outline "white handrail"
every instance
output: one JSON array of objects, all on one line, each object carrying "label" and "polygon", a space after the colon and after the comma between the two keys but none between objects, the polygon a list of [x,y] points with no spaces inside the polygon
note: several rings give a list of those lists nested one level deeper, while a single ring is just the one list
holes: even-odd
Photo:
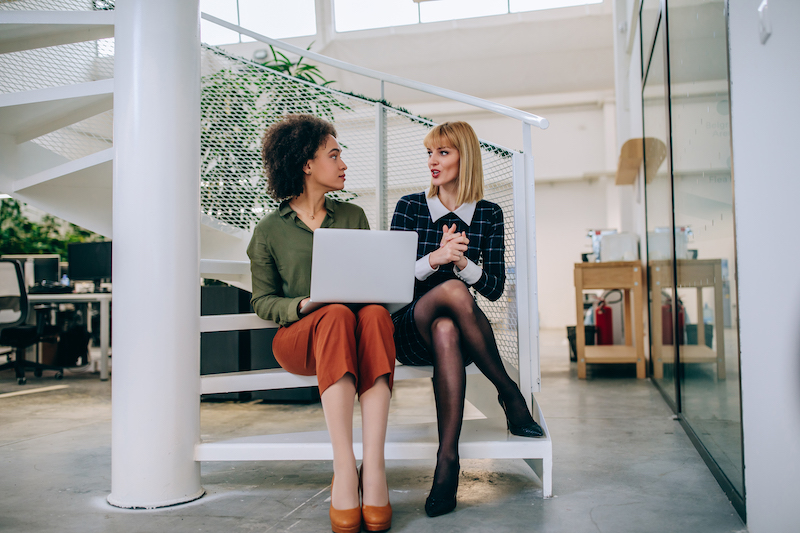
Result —
[{"label": "white handrail", "polygon": [[208,21],[282,50],[315,60],[320,63],[371,78],[471,105],[480,108],[521,121],[545,130],[549,125],[549,121],[542,117],[507,106],[451,90],[362,67],[329,57],[274,39],[265,36],[205,13],[201,13],[201,17]]}]

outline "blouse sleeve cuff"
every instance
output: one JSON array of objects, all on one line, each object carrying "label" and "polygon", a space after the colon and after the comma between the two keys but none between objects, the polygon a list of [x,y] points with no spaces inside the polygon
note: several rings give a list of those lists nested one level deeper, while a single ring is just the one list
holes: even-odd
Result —
[{"label": "blouse sleeve cuff", "polygon": [[293,299],[290,299],[287,311],[287,322],[292,323],[300,320],[301,316],[299,310],[299,305],[302,300],[309,296],[301,296]]},{"label": "blouse sleeve cuff", "polygon": [[480,279],[483,271],[479,266],[467,258],[467,264],[463,270],[459,270],[454,264],[453,269],[456,276],[470,286],[476,284]]},{"label": "blouse sleeve cuff", "polygon": [[419,281],[423,281],[435,272],[438,271],[438,267],[434,269],[431,267],[429,259],[430,255],[429,253],[416,261],[415,268],[415,276]]}]

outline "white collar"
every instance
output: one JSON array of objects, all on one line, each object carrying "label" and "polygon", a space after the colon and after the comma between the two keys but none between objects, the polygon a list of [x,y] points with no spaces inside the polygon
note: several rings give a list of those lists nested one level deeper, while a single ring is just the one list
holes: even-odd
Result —
[{"label": "white collar", "polygon": [[451,211],[444,206],[438,196],[430,197],[425,193],[428,208],[433,222],[437,221],[449,213],[453,213],[469,226],[471,223],[476,207],[476,202],[465,203],[458,207],[455,211]]}]

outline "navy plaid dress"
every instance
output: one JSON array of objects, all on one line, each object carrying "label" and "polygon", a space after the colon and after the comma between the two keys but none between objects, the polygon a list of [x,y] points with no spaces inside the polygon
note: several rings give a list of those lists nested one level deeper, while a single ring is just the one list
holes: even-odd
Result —
[{"label": "navy plaid dress", "polygon": [[[496,204],[485,200],[477,202],[470,226],[452,212],[433,222],[424,192],[402,197],[398,202],[392,219],[391,230],[417,231],[418,237],[417,260],[438,249],[443,235],[442,225],[447,224],[449,228],[455,223],[457,232],[465,231],[469,241],[466,257],[483,268],[480,279],[471,287],[491,301],[497,300],[503,293],[505,280],[504,249],[504,230],[502,209]],[[391,315],[396,329],[394,335],[397,352],[397,360],[404,364],[417,366],[433,364],[433,356],[426,347],[414,321],[414,308],[420,297],[442,282],[453,279],[458,279],[451,265],[444,265],[423,281],[415,280],[414,300],[407,306]]]}]

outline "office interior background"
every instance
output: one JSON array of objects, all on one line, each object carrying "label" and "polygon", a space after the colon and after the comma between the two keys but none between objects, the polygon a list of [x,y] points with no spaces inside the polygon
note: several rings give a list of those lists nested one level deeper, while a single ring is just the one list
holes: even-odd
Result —
[{"label": "office interior background", "polygon": [[[790,240],[800,188],[791,168],[800,108],[795,95],[800,78],[796,63],[800,6],[791,0],[499,0],[365,1],[355,0],[200,0],[200,11],[248,29],[348,63],[461,92],[546,117],[551,127],[532,132],[535,179],[536,250],[538,261],[539,328],[567,337],[567,326],[578,326],[574,263],[603,259],[600,236],[625,248],[614,259],[638,261],[645,273],[647,299],[642,318],[648,378],[677,418],[738,515],[752,532],[797,531],[800,462],[800,338],[797,333],[799,284],[792,272],[800,254]],[[482,139],[519,152],[523,147],[516,122],[473,107],[369,79],[319,63],[319,74],[337,90],[383,100],[432,121],[467,120]],[[48,212],[112,239],[108,203],[96,211],[60,209],[58,196],[15,191],[7,134],[0,149],[0,191],[28,204],[30,218]],[[95,156],[113,147],[110,111],[60,134],[80,157]],[[232,55],[259,62],[274,52],[262,43],[203,19],[200,39]],[[51,1],[0,2],[0,17],[15,10],[106,9],[114,2]],[[105,37],[92,42],[94,80],[114,75],[114,39]],[[0,57],[6,95],[38,88],[36,79],[17,80],[10,74],[16,66],[13,52]]]}]

